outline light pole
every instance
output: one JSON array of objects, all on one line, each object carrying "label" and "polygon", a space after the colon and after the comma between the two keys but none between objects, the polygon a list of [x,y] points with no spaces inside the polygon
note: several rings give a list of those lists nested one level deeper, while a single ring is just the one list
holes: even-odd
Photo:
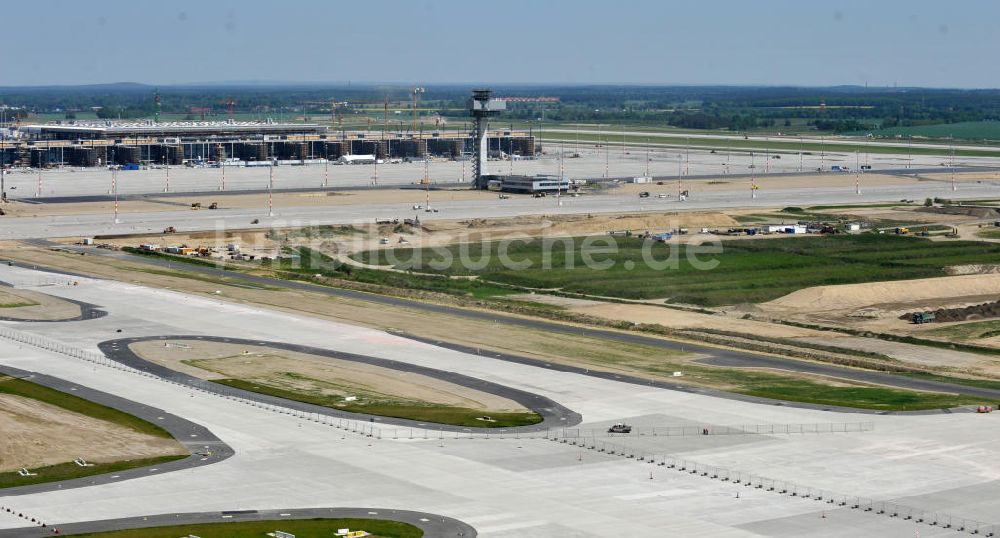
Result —
[{"label": "light pole", "polygon": [[[6,154],[3,130],[0,130],[0,203],[5,203],[7,200],[5,186],[5,176]],[[0,120],[0,129],[6,129],[2,126],[4,121]]]},{"label": "light pole", "polygon": [[268,197],[268,217],[274,217],[273,210],[273,172],[274,164],[273,161],[269,167]]}]

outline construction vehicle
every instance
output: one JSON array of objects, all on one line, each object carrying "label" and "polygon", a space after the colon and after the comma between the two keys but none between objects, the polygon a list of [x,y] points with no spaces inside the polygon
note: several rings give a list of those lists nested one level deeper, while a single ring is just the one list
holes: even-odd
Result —
[{"label": "construction vehicle", "polygon": [[212,202],[207,209],[214,210],[218,209],[218,202]]},{"label": "construction vehicle", "polygon": [[197,210],[201,209],[202,205],[200,202],[196,202],[191,204],[191,209],[193,210]]},{"label": "construction vehicle", "polygon": [[911,319],[912,323],[917,324],[921,324],[933,322],[936,316],[934,312],[918,312],[912,314]]},{"label": "construction vehicle", "polygon": [[894,233],[897,235],[908,235],[910,231],[909,230],[908,228],[904,227],[896,227]]},{"label": "construction vehicle", "polygon": [[616,423],[608,429],[608,433],[631,433],[632,427],[624,423]]},{"label": "construction vehicle", "polygon": [[164,229],[163,233],[166,234],[172,234],[177,232],[176,228],[173,226],[169,226]]}]

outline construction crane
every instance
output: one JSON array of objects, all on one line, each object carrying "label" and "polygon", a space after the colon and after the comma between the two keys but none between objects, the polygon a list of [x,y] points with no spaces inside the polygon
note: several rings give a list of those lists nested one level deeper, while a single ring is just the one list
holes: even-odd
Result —
[{"label": "construction crane", "polygon": [[348,105],[347,101],[338,102],[334,98],[330,98],[329,103],[331,114],[331,125],[339,129],[342,125],[342,117],[340,108]]},{"label": "construction crane", "polygon": [[388,124],[389,105],[389,101],[388,94],[385,94],[383,101],[383,126],[381,139],[384,140],[386,136]]},{"label": "construction crane", "polygon": [[192,115],[196,114],[200,114],[201,121],[205,121],[207,114],[211,114],[212,111],[210,107],[195,107],[193,106],[188,109]]},{"label": "construction crane", "polygon": [[234,118],[234,114],[236,102],[231,98],[230,98],[220,103],[227,107],[227,113],[228,121],[232,122]]},{"label": "construction crane", "polygon": [[417,106],[419,98],[419,94],[425,93],[425,89],[422,87],[416,87],[416,86],[412,88],[412,131],[416,133],[417,127]]}]

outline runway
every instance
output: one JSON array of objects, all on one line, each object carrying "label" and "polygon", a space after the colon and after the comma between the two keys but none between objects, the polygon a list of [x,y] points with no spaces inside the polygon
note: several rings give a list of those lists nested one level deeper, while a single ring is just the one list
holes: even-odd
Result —
[{"label": "runway", "polygon": [[[463,522],[435,514],[380,508],[311,508],[298,509],[243,510],[176,514],[159,514],[140,517],[102,520],[65,524],[58,527],[61,535],[67,535],[190,524],[223,523],[233,523],[255,521],[280,521],[284,520],[325,519],[366,519],[404,522],[423,530],[425,537],[454,537],[475,538],[477,534],[474,528]],[[0,538],[47,538],[53,535],[55,529],[32,527],[0,530]]]},{"label": "runway", "polygon": [[[20,347],[0,338],[0,364],[74,380],[78,384],[159,408],[204,426],[233,448],[235,455],[215,465],[86,488],[11,497],[0,494],[0,505],[57,524],[169,514],[339,506],[374,506],[438,514],[463,521],[488,538],[609,535],[719,537],[912,536],[916,522],[744,485],[738,498],[733,482],[663,467],[627,454],[657,454],[706,469],[737,469],[768,480],[905,506],[970,521],[992,522],[996,514],[993,500],[1000,489],[997,414],[866,416],[874,425],[870,431],[838,434],[660,437],[625,439],[616,454],[541,439],[371,438],[303,418],[196,391],[124,370],[100,366],[39,348]],[[721,427],[734,424],[828,424],[835,413],[718,398],[711,395],[642,386],[460,352],[369,329],[222,301],[212,297],[146,288],[127,283],[72,277],[79,285],[46,285],[46,293],[100,305],[110,313],[104,318],[55,324],[1,323],[93,353],[108,338],[195,334],[256,338],[362,354],[458,373],[547,397],[582,414],[581,429],[598,429],[613,421],[626,421],[638,427]],[[24,268],[0,266],[0,279],[28,288],[54,277]],[[920,523],[921,536],[957,536],[959,531]],[[0,529],[23,528],[23,521],[0,512]]]}]

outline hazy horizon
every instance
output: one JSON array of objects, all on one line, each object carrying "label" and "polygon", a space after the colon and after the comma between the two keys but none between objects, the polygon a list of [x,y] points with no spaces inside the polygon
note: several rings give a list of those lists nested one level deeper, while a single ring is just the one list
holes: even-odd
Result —
[{"label": "hazy horizon", "polygon": [[145,4],[111,0],[96,5],[44,1],[4,6],[9,20],[20,21],[5,28],[5,43],[21,45],[27,52],[6,57],[0,83],[2,87],[84,85],[129,81],[155,86],[245,84],[254,81],[284,84],[438,84],[581,85],[825,87],[844,86],[992,89],[1000,87],[1000,73],[992,69],[992,51],[1000,49],[1000,4],[979,0],[950,4],[924,0],[875,2],[845,0],[820,6],[787,0],[765,0],[749,3],[708,0],[695,5],[645,0],[619,2],[610,10],[606,2],[536,3],[520,0],[474,9],[459,1],[383,2],[377,11],[363,5],[304,0],[280,5],[253,1],[234,4],[175,1],[157,12]]}]

